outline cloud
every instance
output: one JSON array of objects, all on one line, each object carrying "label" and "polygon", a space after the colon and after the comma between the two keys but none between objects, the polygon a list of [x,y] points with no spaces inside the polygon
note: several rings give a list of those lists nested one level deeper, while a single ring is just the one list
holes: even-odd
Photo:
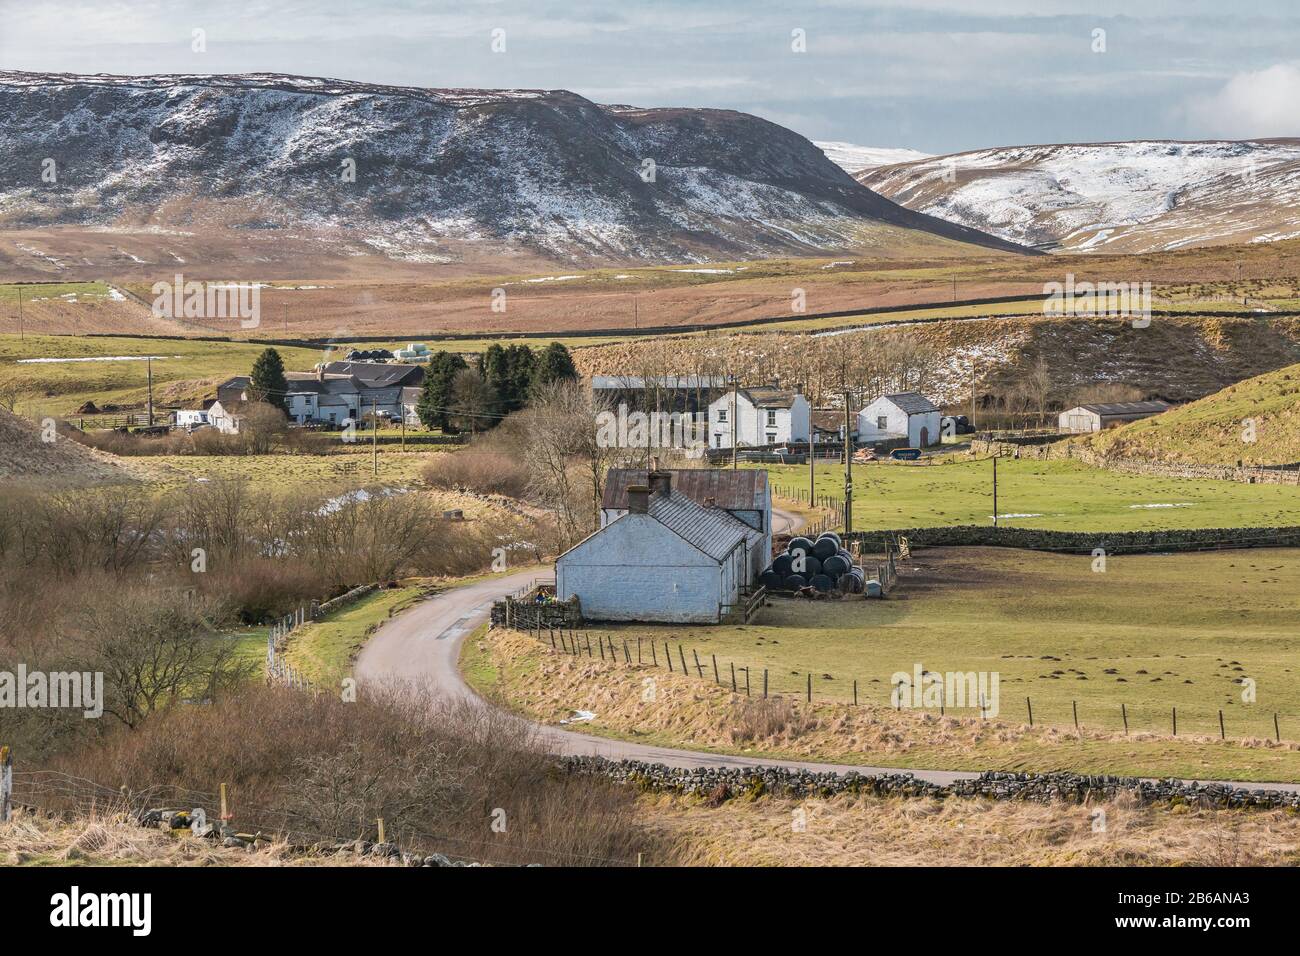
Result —
[{"label": "cloud", "polygon": [[1199,133],[1211,136],[1240,139],[1253,137],[1300,136],[1300,69],[1299,65],[1284,62],[1259,71],[1237,73],[1216,93],[1189,100],[1185,107],[1190,126]]}]

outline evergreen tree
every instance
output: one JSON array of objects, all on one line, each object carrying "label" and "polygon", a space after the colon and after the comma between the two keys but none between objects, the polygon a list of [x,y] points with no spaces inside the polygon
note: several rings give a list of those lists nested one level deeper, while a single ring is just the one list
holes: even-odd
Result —
[{"label": "evergreen tree", "polygon": [[282,358],[274,348],[267,348],[259,355],[251,370],[249,393],[251,400],[264,402],[281,407],[285,406],[287,389],[287,385]]},{"label": "evergreen tree", "polygon": [[532,376],[532,385],[534,389],[557,381],[578,379],[577,372],[567,348],[562,343],[554,342],[543,349],[537,360]]},{"label": "evergreen tree", "polygon": [[457,373],[469,367],[460,355],[449,352],[439,352],[433,356],[425,372],[420,400],[417,404],[417,415],[426,428],[445,430],[449,429],[449,417],[453,399],[453,386]]},{"label": "evergreen tree", "polygon": [[506,354],[508,389],[504,396],[509,411],[517,411],[523,408],[527,403],[536,361],[536,353],[526,345],[511,345]]}]

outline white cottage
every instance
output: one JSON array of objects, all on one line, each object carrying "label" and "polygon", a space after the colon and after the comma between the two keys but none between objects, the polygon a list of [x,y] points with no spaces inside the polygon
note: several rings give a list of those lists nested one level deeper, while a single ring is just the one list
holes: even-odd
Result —
[{"label": "white cottage", "polygon": [[672,487],[672,475],[666,472],[652,472],[648,484],[626,488],[628,510],[558,557],[556,563],[556,594],[563,599],[578,598],[584,619],[716,624],[740,604],[742,589],[752,581],[752,554],[763,547],[764,536],[723,509],[702,506]]},{"label": "white cottage", "polygon": [[732,433],[735,429],[735,444],[739,447],[768,446],[807,441],[810,429],[810,406],[799,385],[791,390],[770,385],[727,390],[709,404],[709,434],[712,448],[732,448]]},{"label": "white cottage", "polygon": [[608,470],[602,493],[600,523],[602,527],[626,514],[629,508],[629,489],[650,484],[652,475],[666,473],[673,490],[685,495],[697,504],[709,509],[719,509],[726,512],[762,536],[762,544],[751,552],[750,580],[755,580],[770,562],[772,554],[772,500],[767,471],[759,469],[660,469],[656,459],[653,470],[630,468],[616,468]]},{"label": "white cottage", "polygon": [[916,392],[905,392],[881,396],[863,409],[858,416],[858,441],[865,443],[906,437],[910,447],[920,448],[939,443],[941,439],[941,410],[928,399]]}]

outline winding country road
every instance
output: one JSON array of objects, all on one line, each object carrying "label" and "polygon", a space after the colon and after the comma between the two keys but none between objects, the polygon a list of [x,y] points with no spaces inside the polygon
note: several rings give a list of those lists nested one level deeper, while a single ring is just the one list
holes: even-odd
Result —
[{"label": "winding country road", "polygon": [[[451,590],[419,603],[384,623],[374,634],[357,659],[353,674],[362,684],[401,681],[422,687],[441,699],[461,699],[479,706],[491,706],[466,685],[457,666],[464,638],[488,619],[492,603],[538,579],[537,569],[498,576]],[[780,767],[824,772],[874,774],[909,772],[921,780],[942,785],[979,776],[975,772],[920,770],[757,758],[653,746],[589,735],[544,724],[534,724],[541,739],[556,753],[643,761],[681,768],[714,767]],[[794,531],[803,524],[797,516],[774,509],[773,530]],[[1300,783],[1229,783],[1243,788],[1300,792]]]}]

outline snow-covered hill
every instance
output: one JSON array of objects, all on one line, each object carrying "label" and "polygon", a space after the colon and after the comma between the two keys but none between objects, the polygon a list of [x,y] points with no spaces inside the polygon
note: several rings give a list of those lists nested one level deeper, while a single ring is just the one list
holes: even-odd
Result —
[{"label": "snow-covered hill", "polygon": [[926,159],[933,155],[908,148],[875,147],[863,146],[837,141],[814,141],[814,144],[824,152],[830,160],[850,174],[883,166]]},{"label": "snow-covered hill", "polygon": [[861,172],[858,181],[910,208],[1022,243],[1067,251],[1144,252],[1202,245],[1266,241],[1300,236],[1300,139],[1190,142],[1155,141],[1010,147],[967,152]]},{"label": "snow-covered hill", "polygon": [[558,260],[657,261],[844,252],[912,246],[923,253],[952,248],[945,238],[1005,249],[1009,244],[902,208],[855,182],[802,136],[753,116],[730,111],[602,106],[563,90],[430,90],[277,75],[125,77],[0,72],[0,229],[67,224],[200,231],[226,229],[346,237],[392,256],[433,259],[475,246],[524,250]]}]

